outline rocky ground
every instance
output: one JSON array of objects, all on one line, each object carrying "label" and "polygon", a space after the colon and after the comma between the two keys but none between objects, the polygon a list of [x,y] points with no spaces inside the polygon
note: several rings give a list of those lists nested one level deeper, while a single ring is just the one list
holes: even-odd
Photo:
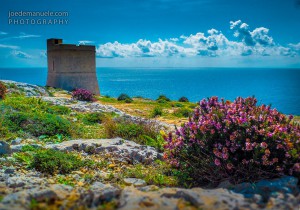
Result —
[{"label": "rocky ground", "polygon": [[[227,182],[223,182],[217,188],[211,189],[197,188],[187,189],[176,187],[165,187],[164,184],[134,177],[126,173],[136,167],[148,167],[147,170],[151,170],[152,165],[159,161],[163,160],[163,154],[152,147],[139,144],[135,142],[120,138],[108,139],[76,139],[54,144],[40,142],[36,139],[17,138],[8,143],[0,138],[0,210],[21,209],[124,209],[128,210],[139,209],[272,209],[300,209],[300,191],[296,177],[284,177],[272,180],[263,180],[257,183],[242,183],[238,185],[232,185]],[[79,170],[63,175],[54,175],[44,174],[19,162],[18,155],[28,145],[34,148],[52,149],[76,154],[85,160],[92,160],[103,165],[99,168],[90,168],[84,167]],[[64,97],[51,97],[45,88],[11,81],[4,81],[12,86],[12,92],[21,88],[27,96],[40,98],[53,104],[66,106],[77,112],[112,112],[133,122],[156,123],[157,126],[170,130],[174,129],[173,125],[130,115],[110,105],[104,105],[97,102],[91,103],[74,101]]]},{"label": "rocky ground", "polygon": [[[22,143],[15,145],[9,145],[3,142],[0,143],[0,152],[10,154],[1,158],[1,162],[12,163],[11,166],[2,166],[0,172],[0,193],[3,197],[0,205],[0,209],[28,209],[36,207],[34,202],[43,203],[39,207],[41,210],[46,203],[48,208],[55,208],[59,205],[59,209],[78,209],[83,208],[96,209],[100,207],[109,208],[128,209],[256,209],[260,208],[273,209],[295,209],[299,208],[300,195],[297,185],[298,180],[293,177],[286,177],[269,181],[261,181],[255,185],[248,183],[244,183],[233,186],[228,183],[222,183],[217,189],[206,189],[198,188],[188,189],[168,187],[160,187],[153,185],[148,185],[144,180],[135,178],[123,178],[123,184],[110,183],[109,177],[111,173],[109,168],[113,168],[117,165],[122,165],[121,170],[124,170],[131,165],[140,163],[145,164],[150,164],[157,159],[162,158],[162,155],[150,147],[139,145],[131,141],[119,139],[107,139],[75,140],[63,142],[59,144],[50,144],[45,147],[63,151],[77,152],[86,158],[94,158],[98,155],[102,156],[109,155],[111,162],[108,166],[107,170],[88,172],[92,174],[92,179],[88,180],[84,171],[74,171],[69,176],[62,175],[54,177],[45,175],[34,170],[25,169],[16,163],[12,154],[18,151],[23,145]],[[71,177],[75,184],[73,186],[68,184],[57,184],[58,180],[67,177]],[[117,177],[118,170],[113,171]]]}]

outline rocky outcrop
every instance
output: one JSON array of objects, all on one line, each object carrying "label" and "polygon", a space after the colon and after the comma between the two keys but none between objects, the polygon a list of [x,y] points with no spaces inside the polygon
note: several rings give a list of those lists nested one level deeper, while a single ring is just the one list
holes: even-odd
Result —
[{"label": "rocky outcrop", "polygon": [[212,190],[207,190],[199,188],[188,189],[172,188],[164,188],[156,191],[152,191],[144,192],[132,187],[128,187],[123,190],[120,199],[120,209],[124,210],[128,210],[151,209],[162,209],[171,210],[182,209],[189,206],[193,209],[223,209],[256,209],[258,206],[249,202],[240,194],[234,193],[227,190],[222,189]]},{"label": "rocky outcrop", "polygon": [[110,105],[104,105],[97,102],[92,102],[78,101],[66,98],[60,97],[41,97],[42,100],[49,102],[55,105],[57,105],[66,106],[70,108],[74,111],[81,112],[104,112],[109,113],[113,112],[115,113],[121,118],[130,122],[134,123],[151,124],[156,125],[158,129],[163,129],[168,131],[173,130],[174,130],[174,125],[169,124],[161,122],[157,120],[148,119],[140,117],[130,115]]},{"label": "rocky outcrop", "polygon": [[8,92],[19,93],[23,93],[27,96],[49,96],[49,94],[45,88],[40,86],[29,84],[27,83],[17,82],[9,80],[0,80],[1,81],[5,83],[8,87]]},{"label": "rocky outcrop", "polygon": [[140,145],[132,141],[125,140],[120,138],[113,139],[98,139],[80,140],[82,139],[76,140],[66,141],[59,144],[50,144],[45,147],[49,149],[54,149],[62,151],[77,151],[84,152],[90,154],[100,154],[100,153],[104,154],[109,153],[110,155],[119,159],[119,161],[124,162],[124,161],[131,164],[136,163],[151,164],[154,160],[158,159],[162,159],[162,154],[156,151],[153,147]]}]

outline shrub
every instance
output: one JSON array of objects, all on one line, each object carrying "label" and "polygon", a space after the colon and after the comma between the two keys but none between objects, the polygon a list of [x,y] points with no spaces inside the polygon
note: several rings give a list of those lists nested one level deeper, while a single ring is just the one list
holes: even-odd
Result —
[{"label": "shrub", "polygon": [[108,138],[120,137],[129,140],[133,140],[139,143],[145,144],[146,143],[144,138],[143,137],[143,136],[147,136],[151,138],[156,139],[157,135],[159,134],[159,130],[154,124],[150,123],[141,123],[143,122],[138,123],[134,123],[127,120],[121,119],[117,121],[115,121],[111,119],[106,119],[104,126],[105,132]]},{"label": "shrub", "polygon": [[4,83],[0,81],[0,99],[4,99],[7,91],[7,89]]},{"label": "shrub", "polygon": [[180,103],[175,103],[171,105],[173,106],[171,107],[183,107],[185,106]]},{"label": "shrub", "polygon": [[60,115],[65,115],[70,114],[71,111],[70,108],[64,106],[58,105],[53,105],[49,107],[47,111],[48,113]]},{"label": "shrub", "polygon": [[175,136],[169,135],[166,139],[167,141],[165,157],[174,165],[180,169],[180,175],[184,177],[184,181],[189,182],[193,185],[199,185],[210,182],[216,184],[226,179],[236,183],[246,181],[257,181],[263,178],[272,178],[284,175],[292,175],[300,177],[300,146],[299,142],[300,136],[300,126],[291,122],[293,116],[287,117],[276,110],[264,105],[257,106],[257,100],[253,97],[244,99],[239,97],[233,102],[223,100],[219,101],[217,97],[213,97],[206,100],[202,100],[196,108],[192,118],[180,128],[176,130]]},{"label": "shrub", "polygon": [[131,103],[133,101],[131,97],[126,94],[122,93],[122,95],[121,93],[117,99],[119,101],[125,101],[127,103]]},{"label": "shrub", "polygon": [[98,123],[100,123],[98,124],[102,123],[103,119],[105,118],[105,114],[97,112],[95,113],[88,113],[83,116],[83,122],[88,125],[90,125]]},{"label": "shrub", "polygon": [[93,93],[88,90],[82,89],[75,89],[72,93],[72,98],[76,100],[85,101],[94,101],[94,97]]},{"label": "shrub", "polygon": [[178,101],[181,102],[189,102],[189,101],[187,97],[181,97],[181,99],[180,97]]},{"label": "shrub", "polygon": [[9,129],[10,131],[15,132],[22,130],[31,134],[32,135],[37,137],[41,135],[47,135],[52,136],[58,134],[70,135],[70,131],[71,125],[69,121],[58,116],[52,114],[30,113],[18,112],[14,112],[12,113],[7,113],[5,116],[4,122]]},{"label": "shrub", "polygon": [[186,118],[191,116],[192,114],[192,110],[191,110],[187,108],[180,108],[176,110],[175,110],[173,114],[174,116],[181,117],[186,117]]},{"label": "shrub", "polygon": [[125,99],[125,103],[130,103],[134,100],[130,99],[127,99],[129,98]]},{"label": "shrub", "polygon": [[163,114],[163,112],[161,108],[159,107],[155,107],[152,111],[150,115],[150,116],[154,118],[155,117],[164,115]]},{"label": "shrub", "polygon": [[162,131],[161,130],[160,134],[157,135],[156,138],[152,138],[146,135],[142,135],[141,138],[143,141],[140,142],[142,143],[149,146],[156,148],[159,152],[163,152],[164,148],[164,146],[166,142],[163,137],[164,136],[164,132]]},{"label": "shrub", "polygon": [[82,165],[83,167],[83,161],[80,160],[76,155],[55,150],[51,149],[47,149],[49,150],[42,150],[36,151],[38,152],[33,155],[33,160],[30,166],[34,168],[38,171],[52,175],[58,173],[62,174],[66,174],[70,172],[79,169]]},{"label": "shrub", "polygon": [[167,97],[165,95],[161,95],[155,100],[158,101],[160,103],[166,102],[170,102],[171,100]]}]

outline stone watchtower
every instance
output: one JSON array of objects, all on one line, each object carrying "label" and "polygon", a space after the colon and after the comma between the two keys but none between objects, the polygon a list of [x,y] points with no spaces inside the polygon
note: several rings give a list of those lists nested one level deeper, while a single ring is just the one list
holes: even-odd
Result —
[{"label": "stone watchtower", "polygon": [[47,86],[65,89],[70,91],[76,88],[82,88],[88,90],[97,95],[100,95],[100,92],[97,79],[96,73],[95,50],[95,46],[87,45],[83,45],[63,44],[63,39],[52,39],[47,39],[47,49],[48,67],[48,71]]}]

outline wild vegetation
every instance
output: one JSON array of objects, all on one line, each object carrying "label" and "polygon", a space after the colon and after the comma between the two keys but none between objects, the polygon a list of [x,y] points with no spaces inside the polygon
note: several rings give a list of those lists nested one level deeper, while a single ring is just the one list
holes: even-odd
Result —
[{"label": "wild vegetation", "polygon": [[248,98],[238,98],[233,102],[223,100],[219,101],[217,97],[212,97],[207,100],[205,99],[200,102],[191,119],[181,127],[176,130],[175,137],[171,134],[166,138],[167,142],[166,147],[166,155],[172,165],[178,168],[183,182],[197,186],[206,183],[213,183],[217,184],[225,180],[229,180],[234,183],[249,181],[254,182],[262,179],[278,177],[285,175],[292,175],[300,178],[300,125],[296,123],[292,122],[293,116],[287,117],[269,106],[261,105],[257,105],[257,101],[254,97]]},{"label": "wild vegetation", "polygon": [[83,89],[75,89],[72,93],[72,98],[76,100],[87,101],[94,101],[94,96],[90,91]]},{"label": "wild vegetation", "polygon": [[[148,123],[141,121],[131,121],[113,112],[80,112],[65,105],[54,105],[37,97],[26,97],[21,93],[4,91],[7,96],[0,99],[0,137],[8,142],[20,138],[29,144],[22,147],[22,151],[12,153],[13,161],[0,161],[1,165],[6,168],[12,166],[20,168],[24,171],[36,170],[53,179],[53,182],[73,186],[82,186],[87,189],[94,182],[100,180],[104,183],[114,183],[121,187],[125,186],[125,178],[135,178],[142,179],[149,185],[156,185],[156,187],[184,187],[201,186],[209,183],[214,186],[225,180],[235,184],[246,181],[254,182],[258,180],[290,175],[300,178],[300,149],[299,145],[300,133],[300,118],[283,115],[269,106],[257,105],[256,98],[237,98],[234,102],[221,100],[216,97],[205,99],[198,103],[189,102],[186,97],[182,97],[177,101],[173,101],[164,95],[159,96],[157,100],[152,100],[140,97],[130,98],[127,94],[122,94],[117,98],[106,96],[94,96],[87,92],[77,90],[78,94],[69,94],[62,91],[49,88],[50,94],[86,101],[84,105],[92,102],[111,105],[133,116],[148,118]],[[157,160],[149,164],[139,163],[135,164],[118,160],[110,154],[94,153],[93,148],[85,147],[86,156],[79,151],[64,152],[40,147],[49,144],[55,144],[74,139],[90,139],[113,138],[117,137],[133,141],[139,144],[153,147],[164,156],[163,160]],[[175,132],[169,134],[155,124],[156,120],[177,125]],[[111,205],[113,209],[118,205],[113,202],[103,203],[103,209]],[[34,201],[32,206],[38,206],[38,202]]]}]

